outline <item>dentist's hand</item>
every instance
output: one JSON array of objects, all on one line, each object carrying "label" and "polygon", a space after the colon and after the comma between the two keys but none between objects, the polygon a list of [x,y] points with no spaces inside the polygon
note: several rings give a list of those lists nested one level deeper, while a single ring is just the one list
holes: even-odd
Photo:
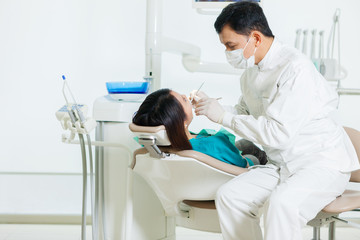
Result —
[{"label": "dentist's hand", "polygon": [[209,97],[205,93],[201,91],[193,90],[190,94],[190,99],[192,104],[195,105],[196,105],[199,100],[202,99],[208,99]]},{"label": "dentist's hand", "polygon": [[215,98],[208,98],[206,99],[201,99],[197,102],[195,110],[195,114],[198,115],[204,115],[208,117],[211,121],[221,124],[226,111],[223,108]]}]

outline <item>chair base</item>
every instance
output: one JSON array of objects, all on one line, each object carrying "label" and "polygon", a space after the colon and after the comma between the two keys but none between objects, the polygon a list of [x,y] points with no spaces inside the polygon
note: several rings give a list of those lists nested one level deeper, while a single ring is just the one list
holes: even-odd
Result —
[{"label": "chair base", "polygon": [[332,218],[334,217],[338,217],[338,214],[334,213],[327,213],[322,211],[318,213],[316,217],[307,223],[307,225],[314,227],[320,227],[328,224],[335,221],[336,220]]},{"label": "chair base", "polygon": [[320,230],[321,226],[328,225],[329,225],[329,231],[328,240],[335,240],[335,219],[332,217],[336,217],[339,215],[334,213],[328,213],[320,211],[318,214],[315,218],[308,222],[307,226],[308,225],[313,227],[313,236],[312,240],[320,240]]},{"label": "chair base", "polygon": [[179,203],[179,208],[185,213],[181,216],[176,216],[176,225],[179,226],[196,230],[204,231],[208,232],[221,233],[220,224],[218,218],[218,214],[215,208],[214,201],[186,201]]}]

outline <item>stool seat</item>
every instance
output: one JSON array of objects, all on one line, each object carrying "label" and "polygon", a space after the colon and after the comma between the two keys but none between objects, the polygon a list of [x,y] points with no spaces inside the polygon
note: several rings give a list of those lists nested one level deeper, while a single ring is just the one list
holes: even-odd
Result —
[{"label": "stool seat", "polygon": [[198,208],[207,209],[216,209],[215,202],[214,200],[205,200],[201,201],[197,200],[183,200],[183,204],[184,203],[189,206]]},{"label": "stool seat", "polygon": [[325,207],[322,211],[328,213],[337,213],[337,214],[355,209],[360,208],[360,191],[350,190],[345,190],[345,192]]}]

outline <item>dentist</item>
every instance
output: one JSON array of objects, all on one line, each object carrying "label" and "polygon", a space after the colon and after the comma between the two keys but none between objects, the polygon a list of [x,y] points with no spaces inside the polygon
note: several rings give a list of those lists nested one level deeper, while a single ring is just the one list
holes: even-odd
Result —
[{"label": "dentist", "polygon": [[240,80],[242,94],[237,105],[227,111],[214,99],[201,92],[194,97],[197,99],[195,113],[206,116],[211,120],[231,129],[239,136],[249,141],[262,145],[268,157],[268,165],[251,167],[249,171],[238,176],[221,187],[217,192],[216,201],[223,237],[227,240],[257,240],[264,239],[259,222],[263,206],[265,213],[264,238],[268,240],[289,240],[302,239],[301,228],[323,208],[343,192],[350,178],[350,172],[360,168],[356,153],[350,140],[343,128],[332,120],[329,115],[337,106],[337,95],[307,57],[303,55],[294,48],[283,45],[273,36],[261,7],[254,2],[238,2],[226,6],[218,17],[215,23],[215,27],[221,42],[226,48],[225,53],[228,61],[233,67],[245,69]]}]

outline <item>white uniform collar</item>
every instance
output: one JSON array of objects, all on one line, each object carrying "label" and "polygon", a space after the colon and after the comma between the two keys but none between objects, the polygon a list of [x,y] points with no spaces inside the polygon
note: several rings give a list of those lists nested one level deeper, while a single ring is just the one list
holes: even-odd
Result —
[{"label": "white uniform collar", "polygon": [[264,58],[257,64],[260,71],[264,71],[268,69],[270,69],[276,66],[277,65],[277,61],[274,60],[277,59],[277,53],[280,49],[282,44],[278,41],[276,37],[275,36],[271,46],[270,47]]}]

